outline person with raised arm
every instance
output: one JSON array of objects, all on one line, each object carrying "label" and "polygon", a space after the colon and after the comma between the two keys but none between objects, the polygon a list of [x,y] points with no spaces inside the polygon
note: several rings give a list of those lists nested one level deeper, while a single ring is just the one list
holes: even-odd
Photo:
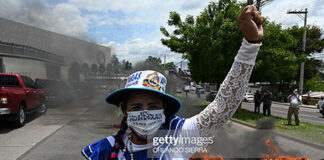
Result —
[{"label": "person with raised arm", "polygon": [[[242,100],[244,94],[247,90],[249,79],[253,69],[258,51],[261,45],[261,41],[263,37],[263,27],[262,29],[263,18],[254,6],[246,6],[238,18],[238,24],[244,36],[241,46],[235,58],[232,66],[225,79],[221,85],[215,100],[208,105],[205,109],[195,116],[186,119],[181,117],[176,116],[182,106],[181,102],[176,98],[166,93],[167,80],[165,76],[158,72],[150,70],[140,71],[134,73],[129,76],[124,88],[115,91],[108,95],[105,100],[107,103],[115,105],[121,108],[124,117],[121,123],[121,127],[117,134],[98,141],[85,147],[81,152],[85,158],[93,160],[105,159],[110,160],[119,160],[124,159],[128,160],[139,159],[189,159],[195,152],[169,152],[178,147],[184,147],[184,148],[205,146],[213,142],[211,139],[207,139],[206,143],[200,143],[200,140],[193,143],[179,139],[184,137],[194,139],[194,138],[211,136],[218,130],[232,117]],[[152,151],[154,155],[149,155]]]}]

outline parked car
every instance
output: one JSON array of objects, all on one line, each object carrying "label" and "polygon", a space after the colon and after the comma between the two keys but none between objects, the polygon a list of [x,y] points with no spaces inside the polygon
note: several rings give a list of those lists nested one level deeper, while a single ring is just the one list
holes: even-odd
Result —
[{"label": "parked car", "polygon": [[243,101],[248,102],[253,102],[254,100],[254,95],[251,93],[245,93],[243,99]]},{"label": "parked car", "polygon": [[46,98],[46,104],[51,105],[57,105],[62,104],[73,98],[73,89],[64,82],[59,80],[53,79],[42,79],[36,78],[38,79],[35,79],[36,84],[40,86],[43,90]]},{"label": "parked car", "polygon": [[319,100],[317,104],[317,109],[318,107],[319,111],[323,116],[324,118],[324,100],[322,99],[323,100]]},{"label": "parked car", "polygon": [[215,98],[217,94],[217,91],[213,91],[209,93],[206,95],[206,101],[212,102]]},{"label": "parked car", "polygon": [[45,114],[47,110],[47,106],[45,102],[45,96],[43,90],[38,88],[34,81],[29,77],[23,75],[13,74],[6,74],[0,73],[0,95],[1,99],[0,100],[0,116],[3,116],[9,120],[9,121],[13,121],[15,126],[20,127],[24,125],[26,120],[26,112],[30,113],[36,111],[42,114]]}]

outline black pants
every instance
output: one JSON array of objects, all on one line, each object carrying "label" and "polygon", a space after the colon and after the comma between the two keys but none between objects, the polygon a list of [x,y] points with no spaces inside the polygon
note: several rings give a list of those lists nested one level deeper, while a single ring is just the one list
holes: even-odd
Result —
[{"label": "black pants", "polygon": [[268,115],[266,116],[271,116],[271,104],[263,104],[263,115],[265,116]]},{"label": "black pants", "polygon": [[254,113],[260,113],[260,102],[255,102],[254,109]]}]

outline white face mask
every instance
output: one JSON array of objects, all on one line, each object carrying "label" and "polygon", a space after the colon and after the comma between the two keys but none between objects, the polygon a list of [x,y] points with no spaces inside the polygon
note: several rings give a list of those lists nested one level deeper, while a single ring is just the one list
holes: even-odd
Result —
[{"label": "white face mask", "polygon": [[163,109],[159,110],[151,110],[137,111],[127,112],[128,117],[127,118],[127,125],[135,131],[137,135],[143,138],[148,139],[152,138],[157,132],[160,127],[165,121],[165,116],[163,112]]}]

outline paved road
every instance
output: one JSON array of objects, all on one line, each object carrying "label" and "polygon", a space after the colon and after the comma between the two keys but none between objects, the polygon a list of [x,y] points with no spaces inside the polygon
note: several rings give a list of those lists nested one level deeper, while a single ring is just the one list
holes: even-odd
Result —
[{"label": "paved road", "polygon": [[[115,115],[115,111],[113,107],[108,105],[103,102],[103,97],[96,97],[100,100],[90,101],[83,101],[79,103],[75,102],[64,107],[52,108],[48,110],[48,114],[44,116],[33,118],[25,127],[18,129],[11,129],[6,126],[1,126],[0,131],[0,159],[7,160],[15,159],[28,160],[40,159],[45,160],[70,159],[81,159],[80,150],[88,144],[113,134],[118,130],[113,127],[114,124],[119,123],[121,119]],[[264,139],[270,135],[270,131],[259,131],[233,122],[229,122],[222,128],[214,138],[214,142],[211,148],[212,153],[216,155],[221,155],[225,158],[256,158],[266,149],[259,146],[264,146]],[[323,148],[315,148],[287,138],[274,135],[272,135],[273,140],[279,147],[281,151],[296,157],[305,156],[309,158],[316,159],[324,158],[324,156],[322,152]],[[186,103],[193,103],[193,101],[188,99],[184,99],[184,106],[179,115],[185,117],[190,117],[200,112],[202,108],[192,107]]]},{"label": "paved road", "polygon": [[[93,107],[95,103],[98,103],[98,100],[82,100],[80,101],[71,102],[62,106],[52,107],[48,108],[47,114],[41,116],[34,114],[27,115],[27,122],[25,126],[21,128],[14,128],[9,125],[4,121],[0,122],[0,160],[12,160],[16,159],[42,141],[49,137],[61,128],[65,126],[70,122],[81,114],[88,110],[89,108]],[[63,143],[66,140],[62,139],[57,142]]]},{"label": "paved road", "polygon": [[[324,125],[324,119],[322,115],[320,114],[318,109],[309,108],[301,107],[299,113],[299,117],[301,121],[304,121],[316,124]],[[274,103],[273,103],[271,107],[271,114],[277,116],[287,118],[288,107],[286,104]],[[242,104],[242,108],[249,109],[247,110],[254,111],[254,103],[244,102]],[[260,107],[260,111],[262,114],[262,103]],[[294,121],[292,118],[292,122],[294,125]],[[293,116],[292,117],[293,119]]]}]

